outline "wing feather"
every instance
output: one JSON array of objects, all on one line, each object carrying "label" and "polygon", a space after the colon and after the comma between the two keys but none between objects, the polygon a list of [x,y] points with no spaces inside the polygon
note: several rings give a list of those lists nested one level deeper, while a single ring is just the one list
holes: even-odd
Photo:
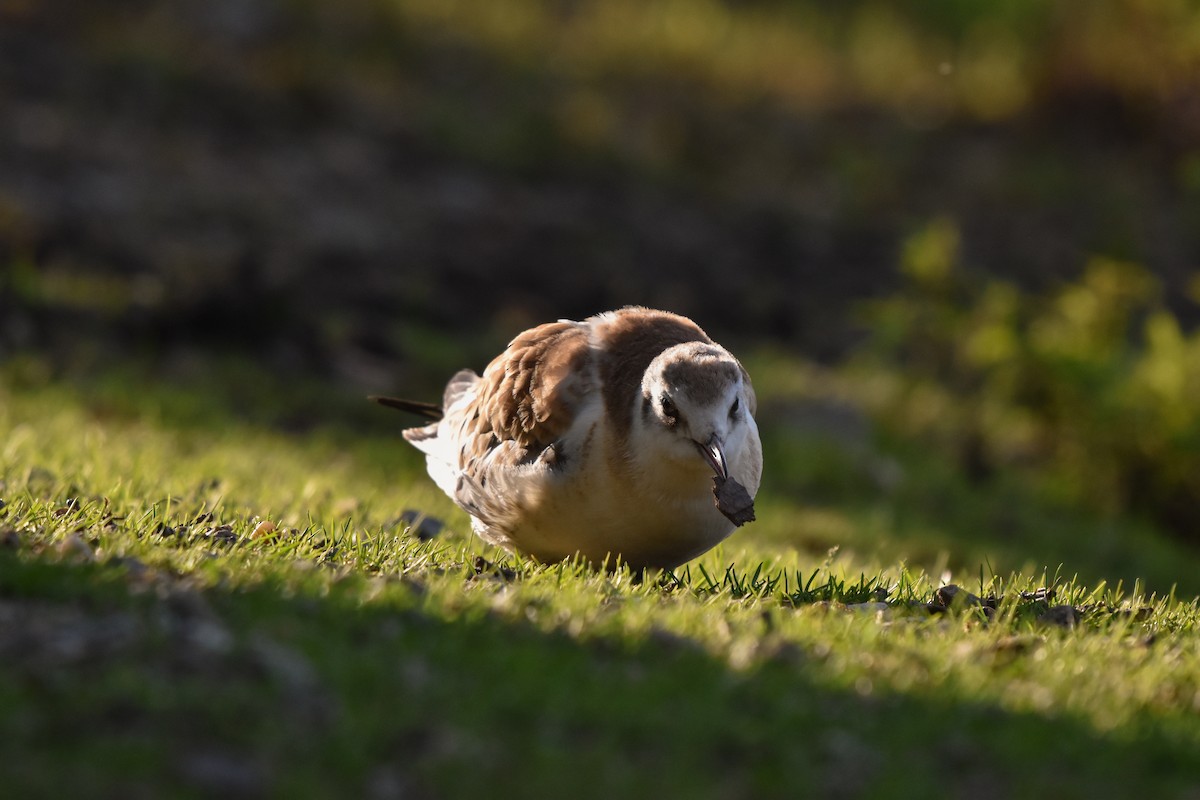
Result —
[{"label": "wing feather", "polygon": [[548,479],[553,460],[537,460],[571,428],[577,409],[595,384],[586,324],[560,321],[537,327],[518,335],[504,352],[494,359],[477,379],[467,380],[462,372],[451,381],[462,379],[463,388],[452,396],[451,386],[446,389],[447,417],[438,424],[438,439],[444,439],[437,454],[449,460],[449,474],[438,484],[483,525],[502,528],[517,515],[522,497],[533,483]]},{"label": "wing feather", "polygon": [[587,366],[590,359],[586,326],[573,322],[556,322],[542,325],[520,334],[484,371],[474,402],[480,414],[476,431],[481,434],[495,434],[501,441],[512,440],[524,449],[540,451],[562,436],[570,426],[580,399],[589,390],[593,379]]}]

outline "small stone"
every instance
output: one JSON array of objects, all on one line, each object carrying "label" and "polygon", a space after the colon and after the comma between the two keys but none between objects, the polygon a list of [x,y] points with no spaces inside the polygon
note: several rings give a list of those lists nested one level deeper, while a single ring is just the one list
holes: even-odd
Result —
[{"label": "small stone", "polygon": [[445,526],[442,521],[434,517],[426,516],[423,512],[413,509],[405,509],[398,519],[398,525],[403,525],[407,532],[422,541],[428,541],[438,536],[443,531]]},{"label": "small stone", "polygon": [[251,539],[257,539],[265,537],[276,532],[277,528],[275,524],[268,520],[263,520],[257,524],[251,534]]},{"label": "small stone", "polygon": [[1058,605],[1051,608],[1036,618],[1038,622],[1045,625],[1052,625],[1074,629],[1082,618],[1082,614],[1077,609],[1070,605]]},{"label": "small stone", "polygon": [[206,537],[211,539],[218,544],[229,545],[237,544],[238,538],[231,527],[227,525],[222,525],[206,531]]},{"label": "small stone", "polygon": [[982,605],[980,598],[968,592],[953,584],[949,584],[938,589],[933,600],[930,605],[939,607],[943,609],[959,608]]},{"label": "small stone", "polygon": [[165,523],[159,523],[159,525],[155,528],[154,533],[162,538],[172,538],[176,536],[178,532],[175,528]]},{"label": "small stone", "polygon": [[516,572],[509,568],[496,565],[481,556],[477,556],[473,564],[474,576],[483,576],[487,573],[491,573],[489,576],[506,582],[510,582],[516,579]]},{"label": "small stone", "polygon": [[16,549],[20,547],[21,543],[21,538],[18,532],[12,528],[0,529],[0,547],[11,549]]}]

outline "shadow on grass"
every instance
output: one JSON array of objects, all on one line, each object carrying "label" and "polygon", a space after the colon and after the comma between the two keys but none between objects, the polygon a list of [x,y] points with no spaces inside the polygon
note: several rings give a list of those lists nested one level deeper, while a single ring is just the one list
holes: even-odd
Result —
[{"label": "shadow on grass", "polygon": [[757,668],[738,672],[685,637],[653,636],[637,641],[572,637],[484,611],[450,618],[425,610],[419,585],[393,581],[377,601],[363,605],[360,591],[331,590],[326,597],[287,596],[279,587],[258,586],[246,591],[195,588],[188,578],[150,578],[125,564],[62,566],[11,552],[0,552],[0,756],[12,796],[111,796],[616,797],[974,797],[987,796],[1126,797],[1133,786],[1153,797],[1181,796],[1200,781],[1200,766],[1182,744],[1148,721],[1121,735],[1102,735],[1072,718],[1013,713],[946,692],[944,696],[848,691],[831,686],[817,654],[786,648]]}]

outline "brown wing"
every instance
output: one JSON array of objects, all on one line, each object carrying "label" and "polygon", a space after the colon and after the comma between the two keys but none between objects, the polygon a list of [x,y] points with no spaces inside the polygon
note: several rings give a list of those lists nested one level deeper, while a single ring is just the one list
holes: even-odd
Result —
[{"label": "brown wing", "polygon": [[491,434],[501,441],[513,441],[526,451],[539,452],[560,438],[572,423],[576,407],[593,385],[592,371],[587,368],[590,352],[586,327],[576,322],[557,322],[542,325],[526,331],[515,338],[504,352],[490,363],[482,375],[474,402],[477,418],[473,419],[474,432],[480,435]]}]

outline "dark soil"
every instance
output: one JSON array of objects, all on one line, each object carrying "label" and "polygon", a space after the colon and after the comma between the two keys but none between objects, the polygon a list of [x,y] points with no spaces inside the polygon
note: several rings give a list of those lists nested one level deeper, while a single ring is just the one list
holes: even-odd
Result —
[{"label": "dark soil", "polygon": [[679,145],[657,164],[615,142],[605,151],[570,146],[539,111],[542,92],[554,92],[560,75],[527,72],[451,43],[423,39],[399,24],[376,20],[368,0],[335,15],[305,4],[252,0],[196,4],[163,0],[127,0],[85,6],[62,2],[0,3],[0,275],[0,348],[77,348],[81,342],[149,355],[198,346],[248,352],[272,368],[339,375],[376,389],[389,389],[395,370],[464,357],[478,368],[494,348],[526,325],[638,302],[691,315],[715,336],[733,343],[768,338],[822,359],[840,356],[857,338],[854,304],[893,288],[903,238],[935,216],[950,215],[963,230],[963,259],[971,269],[1041,286],[1075,275],[1095,252],[1142,261],[1165,280],[1170,298],[1179,298],[1200,247],[1200,200],[1179,189],[1178,174],[1194,141],[1182,141],[1168,114],[1148,113],[1087,87],[1051,92],[1023,117],[987,126],[954,119],[922,131],[884,112],[845,108],[805,115],[753,100],[731,108],[686,87],[635,86],[649,104],[679,122]]}]

